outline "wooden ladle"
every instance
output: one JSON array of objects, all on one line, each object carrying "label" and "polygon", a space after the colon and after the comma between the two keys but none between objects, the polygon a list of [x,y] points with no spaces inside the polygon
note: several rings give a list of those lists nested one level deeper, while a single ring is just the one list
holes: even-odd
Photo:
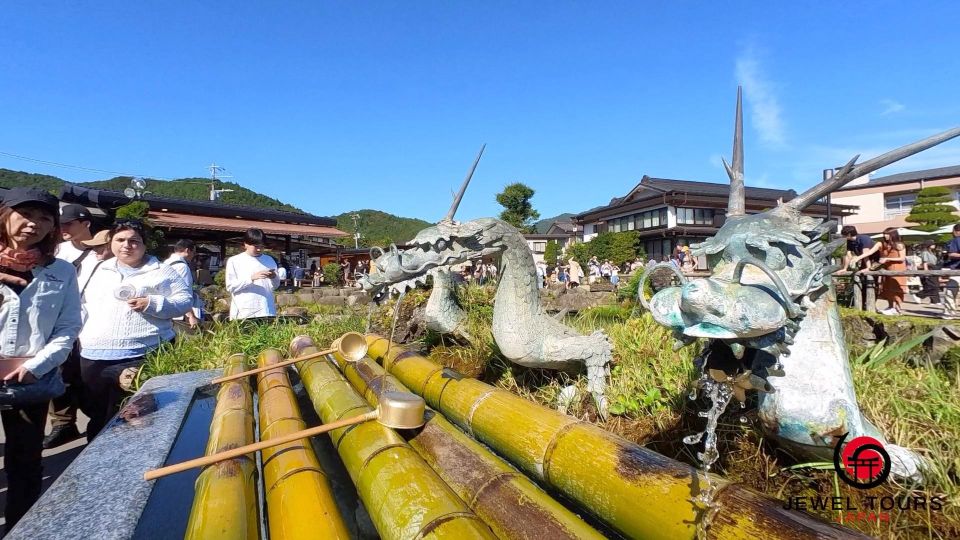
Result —
[{"label": "wooden ladle", "polygon": [[381,394],[377,409],[352,418],[340,420],[336,422],[302,430],[279,437],[266,440],[218,453],[147,471],[144,475],[144,480],[151,480],[187,470],[212,464],[283,444],[318,435],[336,429],[372,420],[376,420],[384,426],[395,429],[412,429],[420,427],[424,424],[425,401],[421,397],[405,392],[386,391]]},{"label": "wooden ladle", "polygon": [[355,362],[361,360],[367,353],[367,345],[366,340],[362,334],[355,332],[347,332],[333,342],[331,348],[306,355],[301,356],[227,376],[212,379],[211,384],[217,384],[243,378],[251,375],[271,370],[275,368],[291,365],[299,362],[338,352],[348,361]]}]

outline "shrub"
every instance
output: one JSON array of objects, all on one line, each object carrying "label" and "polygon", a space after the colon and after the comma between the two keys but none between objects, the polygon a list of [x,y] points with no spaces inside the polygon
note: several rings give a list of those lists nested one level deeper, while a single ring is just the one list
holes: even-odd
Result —
[{"label": "shrub", "polygon": [[327,283],[331,285],[336,285],[340,283],[340,267],[338,264],[331,262],[324,265],[323,264],[322,271],[326,284]]}]

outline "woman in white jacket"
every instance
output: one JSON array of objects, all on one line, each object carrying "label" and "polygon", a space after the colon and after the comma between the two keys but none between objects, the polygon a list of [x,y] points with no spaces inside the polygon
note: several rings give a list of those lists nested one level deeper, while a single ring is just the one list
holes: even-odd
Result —
[{"label": "woman in white jacket", "polygon": [[2,384],[0,401],[5,440],[3,449],[7,488],[4,515],[8,532],[39,497],[42,479],[41,455],[48,401],[64,390],[58,369],[71,350],[81,324],[76,272],[71,264],[53,257],[59,240],[58,201],[48,193],[35,188],[13,188],[6,193],[0,208],[0,360]]},{"label": "woman in white jacket", "polygon": [[243,238],[244,252],[229,258],[226,264],[225,287],[232,295],[230,314],[231,320],[261,317],[272,317],[276,315],[276,307],[273,291],[279,286],[280,280],[277,271],[276,261],[268,255],[261,253],[264,246],[264,233],[259,229],[252,228],[247,230]]},{"label": "woman in white jacket", "polygon": [[87,429],[88,440],[92,440],[119,409],[125,391],[120,385],[121,374],[128,369],[136,369],[143,364],[146,355],[175,337],[172,319],[184,315],[192,306],[192,293],[177,272],[146,253],[144,226],[137,220],[120,220],[110,231],[111,249],[115,257],[103,263],[91,277],[86,287],[83,300],[86,311],[86,320],[80,333],[81,359],[81,375],[85,390],[85,402],[90,418]]}]

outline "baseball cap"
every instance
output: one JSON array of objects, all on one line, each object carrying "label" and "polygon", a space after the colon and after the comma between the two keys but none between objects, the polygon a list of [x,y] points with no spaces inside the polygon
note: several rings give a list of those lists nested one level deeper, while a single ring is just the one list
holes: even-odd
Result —
[{"label": "baseball cap", "polygon": [[91,239],[87,240],[81,241],[81,244],[92,248],[101,246],[109,243],[109,230],[102,230],[95,234]]},{"label": "baseball cap", "polygon": [[57,213],[59,207],[59,203],[58,199],[49,193],[38,188],[28,187],[15,187],[8,190],[3,197],[3,205],[10,208],[15,208],[22,205],[29,204],[44,206],[52,212]]},{"label": "baseball cap", "polygon": [[92,220],[91,215],[88,209],[82,205],[76,204],[70,204],[63,206],[60,210],[60,223],[67,223],[78,220]]}]

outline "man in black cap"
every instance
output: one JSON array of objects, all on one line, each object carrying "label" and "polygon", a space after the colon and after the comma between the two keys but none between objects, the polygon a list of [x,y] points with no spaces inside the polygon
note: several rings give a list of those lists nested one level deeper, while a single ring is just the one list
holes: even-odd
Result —
[{"label": "man in black cap", "polygon": [[[79,352],[79,342],[76,342],[74,349],[60,368],[66,388],[66,393],[50,401],[51,433],[44,438],[43,449],[51,449],[81,437],[76,422],[77,411],[82,385],[80,375]],[[60,208],[61,237],[63,241],[58,247],[56,257],[74,265],[78,274],[90,271],[92,265],[96,265],[98,261],[92,253],[92,249],[83,243],[93,237],[91,230],[92,218],[88,209],[80,204],[69,204]]]}]

